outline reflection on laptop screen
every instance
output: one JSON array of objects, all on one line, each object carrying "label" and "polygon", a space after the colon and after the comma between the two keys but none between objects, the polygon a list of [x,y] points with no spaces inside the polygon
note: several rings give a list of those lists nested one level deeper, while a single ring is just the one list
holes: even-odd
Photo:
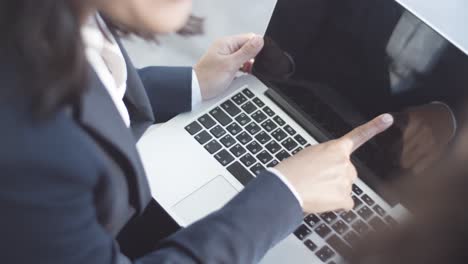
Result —
[{"label": "reflection on laptop screen", "polygon": [[396,175],[421,173],[435,160],[443,155],[444,148],[454,135],[455,125],[449,110],[458,118],[468,87],[468,59],[466,55],[408,11],[393,0],[279,0],[265,37],[266,45],[256,61],[253,73],[285,98],[302,113],[329,138],[336,138],[377,115],[386,112],[393,112],[396,117],[396,124],[392,129],[358,151],[355,157],[373,171],[380,182],[395,179]]}]

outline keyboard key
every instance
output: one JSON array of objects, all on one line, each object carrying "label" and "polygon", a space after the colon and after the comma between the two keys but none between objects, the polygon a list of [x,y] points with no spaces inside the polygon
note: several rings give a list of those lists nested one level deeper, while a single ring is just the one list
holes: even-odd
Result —
[{"label": "keyboard key", "polygon": [[248,134],[249,133],[252,135],[254,135],[261,131],[261,128],[256,124],[252,122],[253,123],[251,123],[244,128],[247,130]]},{"label": "keyboard key", "polygon": [[262,151],[261,153],[256,156],[258,160],[259,160],[264,164],[268,164],[273,158],[267,151]]},{"label": "keyboard key", "polygon": [[300,147],[291,152],[292,155],[295,155],[304,149],[301,147]]},{"label": "keyboard key", "polygon": [[256,154],[260,152],[263,148],[258,142],[255,141],[251,142],[251,143],[247,145],[247,149],[253,154],[255,155]]},{"label": "keyboard key", "polygon": [[231,101],[229,100],[221,104],[221,108],[225,110],[229,115],[233,117],[240,113],[242,111]]},{"label": "keyboard key", "polygon": [[350,212],[344,212],[340,214],[341,218],[345,220],[348,223],[350,223],[354,221],[357,217],[357,215],[352,211],[348,211]]},{"label": "keyboard key", "polygon": [[270,143],[268,143],[265,147],[269,152],[270,150],[270,153],[274,154],[278,152],[280,149],[281,151],[281,146],[277,143],[274,141],[270,141]]},{"label": "keyboard key", "polygon": [[353,192],[357,195],[359,196],[363,193],[362,189],[361,189],[355,184],[353,184],[352,187]]},{"label": "keyboard key", "polygon": [[354,209],[357,208],[363,204],[363,202],[357,197],[353,195],[352,198],[354,202],[355,206],[354,204]]},{"label": "keyboard key", "polygon": [[266,105],[260,100],[260,99],[256,97],[256,99],[255,97],[252,101],[259,107],[262,107]]},{"label": "keyboard key", "polygon": [[349,258],[352,251],[351,247],[346,244],[342,239],[335,234],[326,240],[326,241],[330,246],[333,249],[339,254],[345,258]]},{"label": "keyboard key", "polygon": [[309,239],[305,241],[304,244],[307,248],[313,252],[314,251],[318,248],[316,244]]},{"label": "keyboard key", "polygon": [[258,163],[256,164],[250,169],[252,172],[253,173],[256,175],[257,175],[266,169],[259,163]]},{"label": "keyboard key", "polygon": [[321,260],[324,262],[325,262],[331,258],[335,255],[335,252],[327,246],[323,246],[318,252],[317,250],[316,256]]},{"label": "keyboard key", "polygon": [[239,157],[246,153],[245,147],[244,149],[240,144],[238,144],[236,145],[230,149],[230,151],[234,156]]},{"label": "keyboard key", "polygon": [[385,218],[385,220],[391,227],[395,227],[399,224],[398,223],[394,218],[389,215],[388,214]]},{"label": "keyboard key", "polygon": [[197,122],[196,121],[192,123],[185,127],[185,129],[189,134],[193,136],[194,135],[201,131],[203,129],[201,125]]},{"label": "keyboard key", "polygon": [[216,126],[210,130],[210,133],[217,138],[219,138],[223,136],[227,133],[226,130],[225,130],[220,126],[218,125]]},{"label": "keyboard key", "polygon": [[387,214],[385,210],[380,206],[377,203],[373,208],[376,213],[382,217],[383,217]]},{"label": "keyboard key", "polygon": [[270,162],[267,166],[269,168],[275,167],[280,163],[276,160],[274,160]]},{"label": "keyboard key", "polygon": [[232,146],[236,143],[236,141],[232,136],[228,135],[224,136],[220,141],[226,148],[230,148]]},{"label": "keyboard key", "polygon": [[295,236],[301,240],[302,240],[311,234],[312,232],[306,225],[302,224],[294,233]]},{"label": "keyboard key", "polygon": [[232,100],[238,105],[240,105],[246,102],[247,100],[247,98],[242,94],[240,93],[231,98],[233,99]]},{"label": "keyboard key", "polygon": [[380,231],[386,228],[387,226],[384,221],[377,216],[374,216],[369,222],[368,221],[369,225],[373,227],[376,231]]},{"label": "keyboard key", "polygon": [[337,220],[337,215],[335,213],[331,212],[325,212],[327,213],[323,213],[319,215],[321,219],[323,219],[326,223],[331,224],[336,218]]},{"label": "keyboard key", "polygon": [[323,238],[325,237],[332,231],[328,226],[324,224],[321,224],[316,228],[314,230],[319,236]]},{"label": "keyboard key", "polygon": [[272,138],[267,133],[263,131],[262,131],[257,135],[255,137],[260,143],[264,145],[269,142]]},{"label": "keyboard key", "polygon": [[353,229],[359,234],[361,235],[365,235],[368,231],[369,230],[369,226],[361,220],[360,219],[358,220],[352,224]]},{"label": "keyboard key", "polygon": [[307,142],[301,135],[297,135],[293,138],[301,145],[306,145],[307,143]]},{"label": "keyboard key", "polygon": [[244,126],[248,124],[250,121],[251,123],[251,118],[245,114],[243,113],[239,115],[234,119],[241,125]]},{"label": "keyboard key", "polygon": [[240,160],[246,167],[251,167],[249,166],[255,165],[253,164],[257,161],[256,160],[251,154],[248,153],[244,155]]},{"label": "keyboard key", "polygon": [[256,96],[250,91],[250,90],[246,88],[247,89],[245,89],[241,92],[246,96],[251,99],[252,98]]},{"label": "keyboard key", "polygon": [[370,197],[366,194],[364,194],[361,198],[367,205],[371,206],[375,204],[375,201]]},{"label": "keyboard key", "polygon": [[241,107],[247,114],[251,114],[252,113],[258,109],[253,103],[249,102],[248,102]]},{"label": "keyboard key", "polygon": [[267,106],[263,108],[263,111],[270,117],[276,116],[275,115],[275,114],[271,108]]},{"label": "keyboard key", "polygon": [[353,231],[350,231],[343,236],[344,240],[350,244],[352,246],[354,246],[359,243],[360,239],[360,238],[357,233]]},{"label": "keyboard key", "polygon": [[297,132],[290,126],[288,125],[287,124],[284,128],[287,133],[292,136],[296,134]]},{"label": "keyboard key", "polygon": [[277,155],[276,153],[276,157],[280,162],[290,157],[289,153],[287,151],[284,150],[280,151]]},{"label": "keyboard key", "polygon": [[341,235],[345,233],[349,228],[342,220],[338,220],[335,224],[332,225],[332,229],[336,232]]},{"label": "keyboard key", "polygon": [[365,206],[361,208],[357,211],[357,214],[361,216],[364,220],[368,220],[374,213],[369,207]]},{"label": "keyboard key", "polygon": [[286,124],[284,120],[280,117],[278,116],[276,116],[272,119],[280,126],[284,126]]},{"label": "keyboard key", "polygon": [[286,140],[282,142],[283,147],[287,149],[288,151],[292,151],[293,150],[298,146],[297,142],[296,142],[291,138],[290,138],[286,139]]},{"label": "keyboard key", "polygon": [[284,140],[287,136],[287,134],[280,128],[276,130],[271,134],[277,141],[279,141],[280,142]]},{"label": "keyboard key", "polygon": [[219,162],[224,166],[226,166],[233,161],[234,161],[234,157],[226,150],[222,150],[216,154],[215,157],[218,161]]},{"label": "keyboard key", "polygon": [[238,123],[233,122],[233,123],[226,127],[226,128],[229,132],[230,133],[234,136],[238,134],[242,131],[242,127],[237,124]]},{"label": "keyboard key", "polygon": [[258,123],[260,124],[261,123],[267,119],[267,117],[263,112],[259,111],[255,112],[255,113],[251,115],[252,119],[253,119]]},{"label": "keyboard key", "polygon": [[246,186],[250,181],[254,179],[253,175],[238,162],[234,162],[233,164],[228,167],[227,166],[227,170],[243,185]]},{"label": "keyboard key", "polygon": [[261,124],[261,125],[267,132],[271,132],[272,131],[278,127],[272,120],[268,120]]},{"label": "keyboard key", "polygon": [[210,116],[206,114],[198,119],[199,122],[207,129],[209,129],[215,125],[216,123]]},{"label": "keyboard key", "polygon": [[321,221],[319,217],[314,214],[311,214],[309,215],[304,219],[305,223],[309,225],[312,228],[316,225]]},{"label": "keyboard key", "polygon": [[237,136],[236,139],[244,145],[248,144],[249,142],[253,140],[253,139],[250,135],[245,132],[243,132]]},{"label": "keyboard key", "polygon": [[225,126],[231,123],[232,122],[232,118],[227,115],[221,108],[217,107],[211,111],[210,112],[211,116],[212,116],[223,126]]},{"label": "keyboard key", "polygon": [[220,144],[215,140],[214,140],[209,143],[205,145],[205,149],[211,154],[213,154],[220,150],[222,148],[221,144]]},{"label": "keyboard key", "polygon": [[207,131],[204,131],[200,132],[197,136],[196,134],[195,138],[199,143],[203,145],[213,138]]}]

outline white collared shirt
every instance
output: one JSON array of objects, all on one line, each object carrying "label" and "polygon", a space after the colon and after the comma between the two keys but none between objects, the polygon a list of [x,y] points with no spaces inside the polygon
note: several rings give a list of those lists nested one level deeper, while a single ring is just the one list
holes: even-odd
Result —
[{"label": "white collared shirt", "polygon": [[[125,60],[118,44],[106,25],[100,16],[96,14],[90,17],[89,21],[82,27],[82,35],[85,46],[85,53],[88,60],[106,89],[120,114],[126,126],[130,128],[130,119],[128,111],[123,101],[124,96],[127,88],[127,70]],[[202,102],[201,90],[196,74],[192,69],[192,109]],[[302,207],[303,201],[297,192],[289,182],[285,176],[275,169],[270,168],[269,171],[278,177],[287,187],[293,194]],[[105,37],[100,29],[104,30]]]},{"label": "white collared shirt", "polygon": [[[130,128],[130,119],[128,111],[123,101],[124,96],[127,88],[127,72],[126,63],[120,48],[115,39],[102,19],[98,14],[90,17],[88,21],[82,28],[82,35],[85,46],[85,53],[88,60],[111,97],[126,126]],[[192,109],[202,102],[202,97],[197,77],[194,71],[192,71]],[[101,28],[104,32],[104,36]]]}]

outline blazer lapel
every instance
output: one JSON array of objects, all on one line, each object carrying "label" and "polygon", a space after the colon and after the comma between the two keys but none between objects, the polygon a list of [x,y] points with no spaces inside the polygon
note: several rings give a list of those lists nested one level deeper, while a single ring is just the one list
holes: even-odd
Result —
[{"label": "blazer lapel", "polygon": [[122,165],[128,181],[131,200],[130,202],[134,205],[138,212],[141,213],[149,202],[151,198],[149,186],[139,155],[136,149],[136,141],[130,130],[125,125],[121,117],[110,96],[94,71],[90,74],[91,80],[89,89],[82,98],[79,116],[79,120],[85,128],[96,136],[98,140],[104,142],[114,150],[112,156],[115,152],[115,159]]},{"label": "blazer lapel", "polygon": [[137,72],[119,38],[115,36],[117,42],[124,57],[126,63],[127,69],[127,89],[124,98],[124,100],[130,115],[132,129],[136,138],[138,139],[150,125],[154,124],[154,116],[153,111],[144,86]]}]

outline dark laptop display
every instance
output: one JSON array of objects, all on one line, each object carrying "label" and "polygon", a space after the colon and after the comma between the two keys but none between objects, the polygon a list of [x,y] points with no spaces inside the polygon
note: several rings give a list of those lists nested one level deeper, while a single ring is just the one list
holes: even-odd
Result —
[{"label": "dark laptop display", "polygon": [[[266,46],[255,62],[254,74],[273,89],[269,94],[276,101],[320,141],[338,137],[375,116],[385,112],[395,113],[396,125],[388,132],[380,136],[355,154],[356,161],[373,171],[364,177],[367,183],[378,190],[379,185],[395,179],[404,174],[415,174],[423,171],[427,153],[434,153],[433,157],[441,158],[445,149],[439,145],[446,145],[453,135],[452,119],[446,113],[443,106],[435,102],[443,102],[451,108],[460,128],[461,111],[468,85],[468,57],[439,34],[393,0],[279,0],[265,37]],[[423,116],[428,123],[437,124],[435,131],[424,129],[418,130],[410,126],[416,126],[415,117]],[[421,138],[437,137],[437,144],[431,148],[414,140],[419,134]],[[390,203],[397,202],[387,197]],[[431,107],[420,108],[423,104]],[[416,130],[416,136],[410,134]],[[410,161],[415,156],[416,161]]]}]

